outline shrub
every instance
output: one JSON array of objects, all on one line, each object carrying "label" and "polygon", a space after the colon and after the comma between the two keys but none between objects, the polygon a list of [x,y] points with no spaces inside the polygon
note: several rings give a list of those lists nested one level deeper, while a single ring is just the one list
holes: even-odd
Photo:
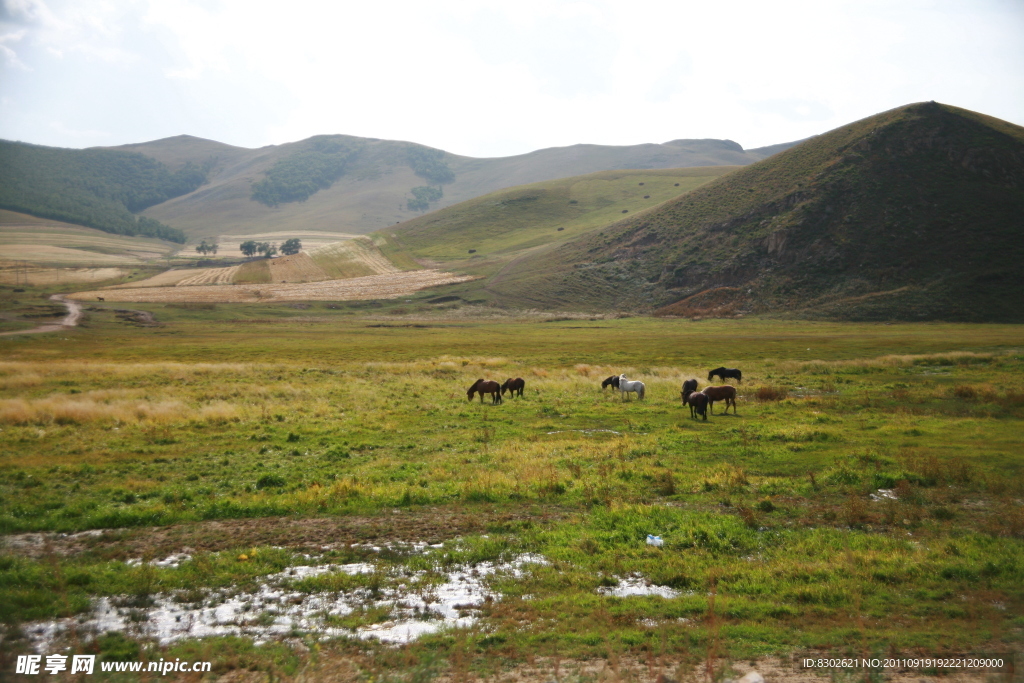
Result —
[{"label": "shrub", "polygon": [[788,389],[784,387],[772,385],[758,387],[755,391],[754,396],[755,400],[762,401],[779,401],[788,398]]},{"label": "shrub", "polygon": [[286,482],[281,476],[267,474],[261,477],[257,480],[256,487],[257,489],[272,488],[277,488],[285,486]]}]

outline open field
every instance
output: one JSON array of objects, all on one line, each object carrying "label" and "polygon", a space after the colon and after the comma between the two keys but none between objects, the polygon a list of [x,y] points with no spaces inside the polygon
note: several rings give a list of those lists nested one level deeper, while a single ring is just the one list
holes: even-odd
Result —
[{"label": "open field", "polygon": [[28,261],[35,263],[58,263],[62,265],[138,264],[170,255],[179,249],[180,245],[152,238],[116,235],[89,228],[0,209],[0,248],[4,260]]},{"label": "open field", "polygon": [[[613,680],[696,679],[709,656],[719,672],[774,655],[779,678],[793,656],[897,656],[1019,652],[1024,624],[1024,334],[1019,326],[667,320],[510,315],[465,320],[423,292],[408,303],[152,304],[160,328],[136,328],[110,308],[91,307],[84,327],[58,335],[0,339],[0,527],[8,535],[0,563],[0,616],[11,653],[58,644],[119,658],[212,660],[217,674],[250,667],[280,677],[311,676],[329,663],[338,679],[466,680],[516,672],[520,680]],[[678,403],[679,383],[722,364],[744,369],[737,414],[694,422]],[[526,395],[497,406],[466,401],[465,390],[477,377],[525,377]],[[623,402],[599,383],[620,371],[648,383],[647,399]],[[42,642],[33,625],[64,619],[78,630]],[[88,636],[97,613],[124,626],[124,635]],[[378,641],[419,636],[400,648]],[[231,618],[210,623],[213,604]],[[662,548],[645,544],[648,533],[662,537]]]},{"label": "open field", "polygon": [[126,269],[109,267],[101,268],[52,268],[34,267],[11,261],[0,261],[0,283],[10,285],[28,284],[32,286],[75,285],[107,281],[123,277],[129,273]]},{"label": "open field", "polygon": [[[379,299],[393,298],[412,294],[424,288],[462,282],[473,278],[434,270],[417,270],[328,281],[301,283],[240,284],[227,286],[198,284],[191,286],[184,286],[188,281],[184,280],[171,287],[121,288],[79,292],[69,295],[69,299],[96,300],[102,297],[108,301],[129,302],[169,302],[218,303],[273,301],[333,301]],[[214,277],[218,274],[200,273],[197,277]]]}]

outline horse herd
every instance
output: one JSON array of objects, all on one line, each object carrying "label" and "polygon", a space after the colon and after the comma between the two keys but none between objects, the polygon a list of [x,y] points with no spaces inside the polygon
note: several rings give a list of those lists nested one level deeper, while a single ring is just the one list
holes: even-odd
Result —
[{"label": "horse herd", "polygon": [[[726,415],[730,405],[736,415],[736,388],[730,385],[706,387],[703,391],[697,391],[698,379],[690,379],[683,382],[681,394],[683,405],[690,407],[691,418],[695,420],[698,414],[706,421],[709,406],[713,414],[713,404],[717,401],[724,401]],[[485,393],[492,396],[492,405],[502,403],[504,394],[508,391],[511,396],[522,396],[526,381],[521,378],[509,378],[502,384],[492,380],[478,379],[469,389],[467,393],[470,402],[478,392],[482,403]],[[610,386],[620,391],[620,399],[625,400],[627,393],[636,393],[639,399],[645,398],[645,386],[642,381],[628,380],[624,373],[618,376],[610,376],[601,383],[602,390]],[[738,369],[720,367],[710,371],[708,375],[709,383],[716,375],[721,380],[732,378],[742,383],[742,372]]]}]

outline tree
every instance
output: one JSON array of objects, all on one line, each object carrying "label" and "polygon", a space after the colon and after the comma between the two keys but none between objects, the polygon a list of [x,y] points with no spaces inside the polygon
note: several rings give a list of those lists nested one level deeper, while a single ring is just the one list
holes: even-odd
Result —
[{"label": "tree", "polygon": [[201,254],[207,254],[209,253],[216,254],[219,246],[215,243],[208,243],[204,238],[201,242],[201,244],[196,247],[196,251]]},{"label": "tree", "polygon": [[299,253],[301,250],[301,240],[298,238],[292,238],[285,241],[281,246],[281,252],[286,255],[293,255]]},{"label": "tree", "polygon": [[277,245],[265,242],[256,243],[256,251],[264,255],[266,258],[270,258],[278,252]]},{"label": "tree", "polygon": [[241,252],[246,256],[251,257],[255,255],[256,253],[261,251],[257,242],[253,240],[248,240],[241,243],[240,248]]}]

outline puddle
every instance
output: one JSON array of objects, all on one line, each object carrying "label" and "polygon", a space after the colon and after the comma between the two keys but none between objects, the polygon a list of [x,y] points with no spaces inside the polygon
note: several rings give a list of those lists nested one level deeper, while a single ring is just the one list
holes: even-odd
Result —
[{"label": "puddle", "polygon": [[680,592],[669,587],[656,585],[641,575],[632,575],[625,577],[615,577],[619,583],[613,587],[604,587],[598,588],[598,593],[608,596],[619,597],[648,596],[655,595],[665,598],[673,598],[679,596]]},{"label": "puddle", "polygon": [[[330,573],[363,574],[381,570],[372,563],[291,567],[281,572],[261,578],[261,585],[255,592],[239,592],[236,588],[207,591],[200,603],[180,604],[173,594],[154,594],[152,605],[144,608],[125,607],[127,600],[105,597],[94,600],[92,611],[72,618],[24,625],[23,629],[38,653],[54,651],[53,644],[67,636],[81,638],[116,631],[138,638],[153,639],[164,645],[181,639],[231,635],[252,637],[257,643],[307,632],[324,637],[375,638],[388,643],[404,643],[445,628],[470,626],[479,616],[478,607],[485,602],[500,600],[501,596],[488,588],[486,579],[497,573],[508,573],[520,578],[530,564],[547,564],[540,555],[525,554],[503,563],[482,562],[472,566],[464,565],[440,572],[446,577],[442,583],[408,587],[426,572],[414,572],[395,588],[381,588],[374,594],[365,587],[346,592],[303,593],[289,588],[289,582]],[[331,624],[359,609],[381,609],[389,620],[352,629]],[[392,572],[390,578],[401,576]]]}]

